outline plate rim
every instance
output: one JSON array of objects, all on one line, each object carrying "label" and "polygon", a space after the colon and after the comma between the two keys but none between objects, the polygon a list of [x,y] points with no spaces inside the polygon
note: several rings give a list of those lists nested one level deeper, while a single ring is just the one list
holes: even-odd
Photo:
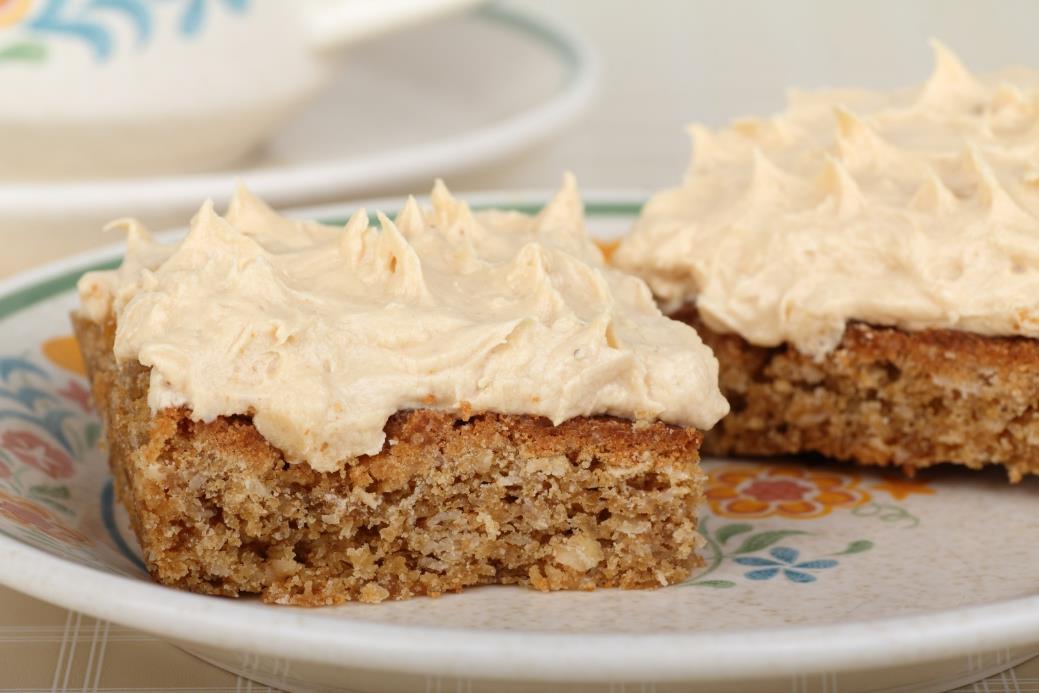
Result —
[{"label": "plate rim", "polygon": [[102,179],[0,182],[0,215],[23,221],[39,221],[55,215],[55,201],[63,205],[60,212],[70,217],[107,214],[116,207],[132,208],[140,215],[190,207],[209,196],[226,203],[219,191],[230,190],[237,181],[244,180],[252,190],[274,204],[287,205],[321,197],[343,198],[408,180],[461,171],[514,155],[541,141],[573,121],[588,108],[599,88],[600,60],[597,52],[578,30],[549,12],[495,1],[472,10],[470,16],[522,34],[552,53],[567,70],[564,80],[551,95],[473,131],[435,138],[417,145],[330,161],[257,168],[248,166],[220,171]]},{"label": "plate rim", "polygon": [[[746,630],[643,634],[501,631],[378,623],[331,616],[319,610],[255,607],[256,603],[193,594],[74,563],[0,533],[0,583],[43,600],[170,639],[201,646],[239,650],[350,669],[395,671],[419,674],[534,681],[586,681],[624,678],[645,681],[732,680],[851,669],[887,668],[994,650],[1039,645],[1039,594],[929,613],[845,623]],[[0,281],[0,300],[120,256],[123,242],[58,260]],[[640,192],[602,190],[584,194],[590,216],[628,216],[646,200]],[[341,217],[358,208],[400,208],[402,197],[285,210],[294,217]],[[551,194],[544,191],[494,191],[465,196],[473,205],[526,206],[543,204]],[[7,312],[1,319],[8,319],[46,297]]]}]

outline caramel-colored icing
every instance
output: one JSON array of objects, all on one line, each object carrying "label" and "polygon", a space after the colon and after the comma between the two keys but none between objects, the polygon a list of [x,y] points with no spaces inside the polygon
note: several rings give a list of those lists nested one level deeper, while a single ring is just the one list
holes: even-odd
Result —
[{"label": "caramel-colored icing", "polygon": [[771,118],[739,120],[719,132],[692,125],[695,158],[682,185],[652,196],[631,233],[614,255],[615,264],[644,278],[667,309],[693,301],[712,329],[739,334],[752,343],[767,346],[790,343],[803,352],[821,357],[837,344],[848,321],[856,320],[908,329],[949,328],[985,334],[1039,336],[1039,72],[1015,68],[986,78],[973,75],[945,48],[935,43],[936,67],[922,86],[888,93],[844,89],[790,94],[787,110]]},{"label": "caramel-colored icing", "polygon": [[195,217],[187,237],[173,245],[158,244],[142,226],[130,220],[127,258],[118,270],[87,274],[79,283],[83,315],[96,321],[116,316],[115,356],[120,360],[136,360],[151,369],[148,403],[154,410],[185,405],[199,421],[233,414],[249,414],[260,433],[295,462],[305,461],[320,472],[339,469],[346,458],[380,451],[386,419],[399,410],[426,408],[540,415],[557,423],[576,416],[607,415],[709,429],[729,408],[717,387],[717,362],[692,328],[662,316],[645,282],[608,267],[585,229],[583,207],[571,177],[537,217],[499,210],[475,214],[439,184],[432,192],[431,208],[423,209],[411,198],[394,221],[380,214],[376,228],[362,209],[342,228],[285,219],[241,189],[223,218],[207,203]]}]

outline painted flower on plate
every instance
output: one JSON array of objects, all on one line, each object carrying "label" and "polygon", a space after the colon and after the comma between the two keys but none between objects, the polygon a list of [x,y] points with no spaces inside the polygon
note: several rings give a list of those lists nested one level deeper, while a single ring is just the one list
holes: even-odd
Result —
[{"label": "painted flower on plate", "polygon": [[0,0],[0,27],[12,26],[18,23],[25,18],[32,6],[32,0]]},{"label": "painted flower on plate", "polygon": [[748,464],[727,466],[709,471],[707,498],[714,514],[727,517],[758,518],[779,516],[796,519],[814,518],[826,515],[836,508],[853,508],[870,501],[870,494],[861,487],[858,476],[853,473],[837,473],[830,470],[785,466]]},{"label": "painted flower on plate", "polygon": [[935,495],[935,489],[929,486],[927,481],[923,480],[916,480],[901,478],[893,476],[885,478],[882,482],[877,483],[872,486],[873,490],[878,490],[886,492],[893,498],[897,500],[903,500],[913,495]]},{"label": "painted flower on plate", "polygon": [[57,541],[64,543],[83,544],[88,541],[84,535],[68,526],[39,504],[0,490],[0,518],[26,529],[34,529]]},{"label": "painted flower on plate", "polygon": [[65,388],[57,391],[57,393],[74,404],[85,413],[92,411],[92,403],[90,391],[78,382],[74,380],[70,380]]},{"label": "painted flower on plate", "polygon": [[34,432],[26,430],[9,430],[0,435],[0,446],[22,463],[40,470],[55,479],[68,477],[72,475],[74,470],[71,458],[67,453],[49,444]]},{"label": "painted flower on plate", "polygon": [[795,549],[787,547],[775,547],[768,552],[773,558],[766,558],[754,556],[744,557],[738,557],[733,560],[738,564],[756,568],[744,574],[748,579],[760,581],[770,579],[782,573],[789,581],[797,583],[815,582],[816,578],[812,573],[819,570],[831,568],[837,565],[838,561],[831,559],[821,559],[799,562],[799,552]]}]

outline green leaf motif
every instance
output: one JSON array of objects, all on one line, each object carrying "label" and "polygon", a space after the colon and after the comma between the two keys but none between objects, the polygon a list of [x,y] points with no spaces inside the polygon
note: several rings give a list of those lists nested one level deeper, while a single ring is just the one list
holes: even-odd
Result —
[{"label": "green leaf motif", "polygon": [[904,527],[908,529],[917,527],[920,523],[919,519],[904,508],[894,504],[884,504],[875,502],[871,502],[865,505],[857,507],[852,510],[852,514],[856,516],[876,518],[883,522],[892,523],[906,523]]},{"label": "green leaf motif", "polygon": [[747,538],[733,554],[736,555],[756,552],[766,548],[789,536],[806,534],[807,532],[795,530],[776,530],[772,531],[767,531],[754,534]]},{"label": "green leaf motif", "polygon": [[732,537],[739,534],[747,532],[752,530],[752,526],[748,524],[730,524],[722,527],[716,532],[716,539],[720,544],[724,544]]},{"label": "green leaf motif", "polygon": [[29,494],[42,498],[54,498],[67,499],[71,496],[66,486],[54,486],[36,485],[29,489]]},{"label": "green leaf motif", "polygon": [[735,583],[728,580],[704,580],[688,583],[688,586],[693,587],[706,587],[720,589],[726,589],[735,587]]},{"label": "green leaf motif", "polygon": [[24,62],[41,62],[47,58],[47,49],[45,45],[41,43],[26,42],[24,43],[17,43],[0,49],[0,62],[10,61],[11,62],[19,61]]},{"label": "green leaf motif", "polygon": [[101,428],[97,422],[90,422],[85,429],[86,446],[88,450],[93,450],[97,447],[97,443],[100,436]]},{"label": "green leaf motif", "polygon": [[874,542],[867,540],[858,540],[849,544],[846,549],[833,555],[847,555],[859,553],[867,551],[874,547]]}]

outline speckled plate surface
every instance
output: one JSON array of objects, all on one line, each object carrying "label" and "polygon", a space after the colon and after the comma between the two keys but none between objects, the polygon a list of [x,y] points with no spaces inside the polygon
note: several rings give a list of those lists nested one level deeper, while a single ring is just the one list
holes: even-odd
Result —
[{"label": "speckled plate surface", "polygon": [[[134,539],[113,499],[104,454],[96,446],[100,431],[66,315],[76,302],[72,286],[82,270],[117,263],[119,248],[64,261],[0,285],[0,582],[38,597],[171,638],[211,661],[283,688],[306,690],[526,690],[551,682],[584,690],[688,689],[693,683],[711,690],[939,690],[995,671],[1039,650],[1039,479],[1010,487],[1002,474],[941,469],[910,481],[896,475],[793,459],[772,462],[709,460],[709,507],[703,508],[706,567],[680,585],[654,591],[540,594],[516,588],[487,587],[441,598],[307,610],[193,595],[153,585],[142,568]],[[588,207],[590,227],[605,239],[621,232],[639,207],[638,197],[592,194]],[[477,204],[536,209],[544,197],[503,194],[479,197]],[[344,218],[349,208],[310,210],[308,217]]]}]

